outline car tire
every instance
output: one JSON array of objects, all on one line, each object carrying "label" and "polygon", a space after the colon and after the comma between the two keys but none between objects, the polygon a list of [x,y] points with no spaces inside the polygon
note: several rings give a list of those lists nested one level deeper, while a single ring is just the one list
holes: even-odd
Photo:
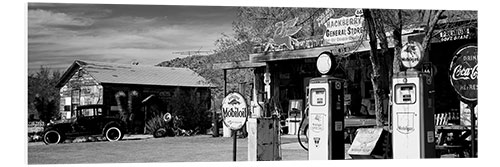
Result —
[{"label": "car tire", "polygon": [[64,140],[64,136],[57,130],[49,130],[45,132],[43,136],[43,142],[47,145],[53,144],[57,144],[63,142]]},{"label": "car tire", "polygon": [[111,141],[109,142],[114,142],[122,139],[124,134],[123,134],[121,129],[115,126],[111,126],[107,128],[106,127],[105,134],[104,133],[106,140]]},{"label": "car tire", "polygon": [[153,134],[153,136],[154,138],[165,137],[167,133],[166,129],[164,128],[160,128],[156,130],[155,130]]}]

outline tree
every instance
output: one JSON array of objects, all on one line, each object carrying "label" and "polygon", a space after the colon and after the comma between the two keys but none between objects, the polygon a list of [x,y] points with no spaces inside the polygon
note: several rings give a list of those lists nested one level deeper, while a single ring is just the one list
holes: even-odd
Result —
[{"label": "tree", "polygon": [[368,31],[370,48],[370,59],[372,66],[372,72],[371,81],[373,86],[374,94],[375,106],[375,110],[376,120],[377,126],[383,126],[385,121],[385,117],[383,114],[383,101],[388,99],[389,79],[389,70],[387,61],[388,57],[387,41],[381,42],[382,53],[379,54],[377,50],[377,36],[381,39],[386,39],[384,30],[379,20],[377,20],[377,14],[369,9],[363,9],[363,14],[365,18],[367,31]]},{"label": "tree", "polygon": [[[403,29],[419,28],[424,27],[424,31],[425,35],[421,43],[424,51],[424,61],[429,61],[429,54],[431,39],[436,35],[435,30],[440,20],[446,20],[443,22],[451,22],[464,19],[473,19],[477,18],[477,12],[473,11],[460,11],[428,10],[374,9],[364,9],[365,18],[367,23],[367,30],[369,31],[371,52],[372,65],[379,66],[377,67],[373,67],[374,71],[372,81],[375,94],[377,122],[377,125],[383,125],[386,117],[382,112],[381,101],[388,98],[387,94],[391,91],[392,87],[390,86],[392,76],[401,71],[401,61],[400,57],[401,53]],[[385,32],[392,32],[392,38],[394,42],[394,56],[391,58],[389,54],[389,49],[387,46],[389,37],[385,36]],[[377,49],[377,39],[379,40],[381,48],[379,52]],[[387,78],[389,82],[385,82],[384,79],[378,79],[380,78]],[[382,62],[386,62],[388,64],[383,64]]]},{"label": "tree", "polygon": [[37,118],[45,122],[49,122],[51,119],[59,117],[59,101],[60,97],[59,90],[55,87],[61,77],[61,73],[58,71],[52,71],[48,68],[42,66],[38,72],[28,75],[28,117],[33,119]]}]

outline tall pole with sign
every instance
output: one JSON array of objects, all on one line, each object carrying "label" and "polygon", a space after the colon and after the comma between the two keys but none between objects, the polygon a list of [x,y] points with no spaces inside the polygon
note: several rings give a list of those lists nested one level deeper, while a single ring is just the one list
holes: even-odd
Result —
[{"label": "tall pole with sign", "polygon": [[237,141],[236,142],[237,134],[237,130],[241,129],[245,124],[247,120],[248,116],[247,105],[245,98],[239,93],[235,92],[232,92],[227,95],[223,100],[222,105],[222,116],[224,124],[228,127],[233,131],[233,161],[236,161]]},{"label": "tall pole with sign", "polygon": [[471,142],[472,140],[471,147],[472,152],[470,156],[475,157],[476,155],[476,120],[475,113],[474,109],[477,104],[477,79],[478,75],[477,54],[477,45],[468,45],[459,49],[454,55],[455,55],[451,63],[449,71],[450,80],[453,87],[460,97],[461,101],[467,104],[471,110]]}]

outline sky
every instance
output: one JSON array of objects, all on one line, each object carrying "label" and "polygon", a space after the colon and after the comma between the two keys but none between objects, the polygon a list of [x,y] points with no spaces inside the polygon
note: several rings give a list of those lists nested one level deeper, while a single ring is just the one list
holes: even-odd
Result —
[{"label": "sky", "polygon": [[222,36],[221,33],[232,34],[232,22],[236,17],[236,7],[210,6],[147,5],[94,4],[68,3],[28,3],[27,22],[28,35],[27,46],[29,73],[38,70],[43,66],[58,70],[66,70],[74,60],[87,60],[116,63],[130,64],[135,61],[142,65],[154,65],[174,58],[188,56],[172,53],[181,51],[215,50],[215,40]]}]

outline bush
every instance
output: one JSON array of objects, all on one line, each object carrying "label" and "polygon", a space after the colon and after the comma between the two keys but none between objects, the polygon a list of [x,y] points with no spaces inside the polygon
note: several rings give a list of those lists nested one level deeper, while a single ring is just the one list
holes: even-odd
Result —
[{"label": "bush", "polygon": [[177,128],[185,129],[186,130],[204,134],[211,126],[211,121],[208,112],[210,108],[210,97],[208,91],[206,96],[198,94],[197,89],[195,89],[188,91],[184,91],[178,87],[174,92],[172,105],[173,111],[173,115],[177,116],[178,119],[176,124]]}]

